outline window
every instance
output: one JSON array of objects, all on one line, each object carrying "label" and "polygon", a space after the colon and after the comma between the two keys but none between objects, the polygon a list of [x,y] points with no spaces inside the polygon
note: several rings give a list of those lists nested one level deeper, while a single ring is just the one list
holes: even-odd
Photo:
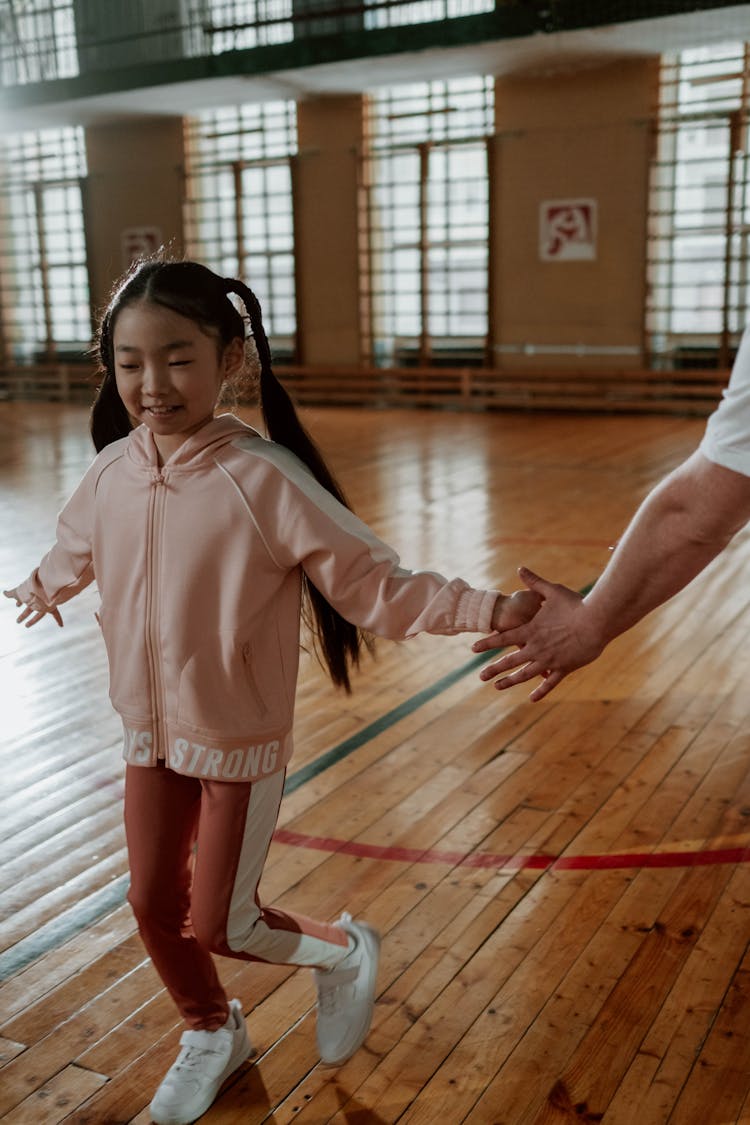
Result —
[{"label": "window", "polygon": [[495,0],[411,0],[405,3],[394,3],[389,0],[365,0],[365,7],[373,9],[365,14],[365,25],[368,29],[416,24],[466,16],[495,10]]},{"label": "window", "polygon": [[188,0],[191,26],[204,28],[208,37],[210,53],[218,54],[229,50],[244,49],[319,35],[345,34],[349,32],[440,21],[495,10],[495,0],[410,0],[400,3],[389,0],[364,0],[364,4],[337,5],[323,0]]},{"label": "window", "polygon": [[367,244],[367,299],[372,336],[372,359],[380,364],[394,364],[483,360],[487,331],[489,189],[486,138],[494,129],[493,81],[480,77],[408,85],[370,96],[368,116],[368,152],[364,177],[365,236]]},{"label": "window", "polygon": [[90,302],[83,223],[81,183],[86,173],[83,131],[76,127],[10,136],[2,141],[3,166],[0,175],[0,300],[3,312],[3,337],[11,356],[20,361],[50,358],[61,351],[81,352],[91,340]]},{"label": "window", "polygon": [[743,74],[747,65],[747,48],[740,43],[689,50],[663,60],[657,155],[652,170],[648,249],[649,295],[647,310],[647,332],[655,365],[728,364],[748,315],[748,219],[750,215],[750,186],[746,153],[748,106],[743,98]]},{"label": "window", "polygon": [[27,0],[21,5],[8,0],[0,0],[0,85],[13,86],[74,76],[78,74],[74,9],[73,0]]},{"label": "window", "polygon": [[292,0],[190,0],[191,12],[190,22],[195,26],[204,26],[208,39],[208,52],[214,54],[291,41],[293,37],[292,12]]},{"label": "window", "polygon": [[187,122],[188,167],[186,201],[186,238],[189,255],[202,261],[223,276],[238,276],[257,293],[263,309],[264,325],[277,353],[293,354],[296,329],[291,168],[290,159],[296,151],[296,108],[294,102],[278,102],[225,108],[207,112]]},{"label": "window", "polygon": [[166,59],[200,57],[279,44],[317,36],[344,36],[348,33],[447,20],[494,10],[495,0],[367,0],[340,5],[324,0],[166,0],[119,3],[108,0],[0,0],[0,85],[14,86]]}]

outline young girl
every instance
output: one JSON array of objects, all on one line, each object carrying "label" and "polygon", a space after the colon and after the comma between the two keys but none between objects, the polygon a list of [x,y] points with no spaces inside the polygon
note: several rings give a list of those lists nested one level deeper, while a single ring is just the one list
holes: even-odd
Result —
[{"label": "young girl", "polygon": [[[58,607],[96,579],[101,599],[99,618],[109,659],[111,701],[123,720],[126,769],[125,821],[131,877],[128,897],[152,961],[187,1025],[179,1054],[149,1106],[154,1123],[191,1123],[210,1106],[224,1080],[251,1052],[240,1002],[226,999],[210,954],[313,967],[318,991],[317,1038],[321,1060],[339,1065],[361,1046],[371,1023],[379,952],[377,931],[345,914],[333,925],[260,905],[257,889],[278,814],[290,754],[301,613],[307,614],[333,681],[349,691],[349,666],[357,664],[366,631],[394,638],[510,628],[531,618],[539,605],[538,595],[522,590],[508,597],[432,573],[402,570],[397,556],[354,516],[274,374],[257,298],[240,280],[223,279],[198,263],[159,260],[138,264],[121,283],[101,321],[98,346],[103,378],[93,409],[91,430],[98,454],[59,517],[56,543],[27,580],[5,594],[25,607],[17,620],[33,626],[48,613],[62,626]],[[260,363],[259,397],[270,441],[229,413],[213,416],[222,389],[247,373],[245,325],[229,294],[243,302]]]}]

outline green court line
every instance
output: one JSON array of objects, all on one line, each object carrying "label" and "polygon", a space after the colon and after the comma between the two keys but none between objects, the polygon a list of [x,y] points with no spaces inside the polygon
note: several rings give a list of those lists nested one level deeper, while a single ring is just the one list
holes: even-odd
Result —
[{"label": "green court line", "polygon": [[[452,686],[467,675],[483,666],[494,657],[491,651],[477,655],[463,665],[439,679],[435,683],[412,696],[349,738],[329,750],[288,777],[284,789],[284,795],[292,792],[348,756],[357,749],[379,735]],[[581,588],[578,592],[585,597],[593,587],[593,582]],[[494,651],[495,656],[504,649]]]},{"label": "green court line", "polygon": [[[0,982],[14,975],[45,954],[60,946],[123,904],[127,895],[128,877],[123,875],[75,905],[5,951],[0,954]],[[285,794],[291,793],[347,757],[352,753],[488,662],[503,649],[476,655],[464,664],[450,672],[351,736],[288,776],[284,789]],[[584,596],[594,585],[590,583],[578,591]]]},{"label": "green court line", "polygon": [[121,906],[125,901],[129,883],[129,875],[123,874],[93,894],[81,900],[62,914],[54,918],[0,954],[0,982],[11,977],[47,953],[59,947]]},{"label": "green court line", "polygon": [[291,793],[318,775],[330,768],[452,686],[466,675],[486,664],[492,657],[492,653],[484,653],[475,657],[466,664],[442,677],[429,687],[415,694],[362,729],[289,776],[284,787],[284,795]]},{"label": "green court line", "polygon": [[[123,875],[82,901],[0,954],[0,982],[20,971],[46,953],[58,947],[121,905],[125,901],[128,885],[128,875]],[[491,660],[492,653],[476,656],[460,667],[442,677],[429,687],[415,694],[352,736],[333,747],[308,764],[288,776],[284,789],[285,794],[291,793],[321,774],[446,690],[464,677]]]}]

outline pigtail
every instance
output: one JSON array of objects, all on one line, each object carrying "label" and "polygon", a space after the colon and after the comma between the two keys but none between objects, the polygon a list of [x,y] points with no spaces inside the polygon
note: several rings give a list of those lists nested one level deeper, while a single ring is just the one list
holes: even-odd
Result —
[{"label": "pigtail", "polygon": [[[318,482],[344,506],[351,507],[313,440],[301,422],[290,397],[273,372],[270,348],[262,321],[260,304],[254,293],[240,281],[225,278],[226,291],[240,297],[247,311],[260,365],[260,408],[269,437],[292,451],[306,464]],[[359,666],[362,647],[372,651],[373,643],[370,637],[339,614],[303,574],[303,594],[306,602],[304,616],[320,648],[324,662],[334,683],[350,692],[349,666]]]},{"label": "pigtail", "polygon": [[99,360],[99,370],[102,375],[102,381],[97,390],[90,417],[90,431],[95,448],[99,452],[109,444],[128,435],[132,428],[130,417],[117,390],[110,334],[110,316],[104,315],[94,350]]}]

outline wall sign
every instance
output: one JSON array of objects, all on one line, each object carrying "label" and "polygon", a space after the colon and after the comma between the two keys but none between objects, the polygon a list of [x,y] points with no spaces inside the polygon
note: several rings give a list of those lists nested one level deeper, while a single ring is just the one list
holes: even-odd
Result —
[{"label": "wall sign", "polygon": [[539,253],[541,261],[576,261],[596,259],[597,226],[597,201],[592,199],[569,199],[565,200],[543,201],[540,205]]},{"label": "wall sign", "polygon": [[125,228],[122,232],[121,239],[123,263],[123,268],[128,269],[133,262],[142,257],[150,255],[157,251],[163,242],[163,236],[160,228],[151,226]]}]

